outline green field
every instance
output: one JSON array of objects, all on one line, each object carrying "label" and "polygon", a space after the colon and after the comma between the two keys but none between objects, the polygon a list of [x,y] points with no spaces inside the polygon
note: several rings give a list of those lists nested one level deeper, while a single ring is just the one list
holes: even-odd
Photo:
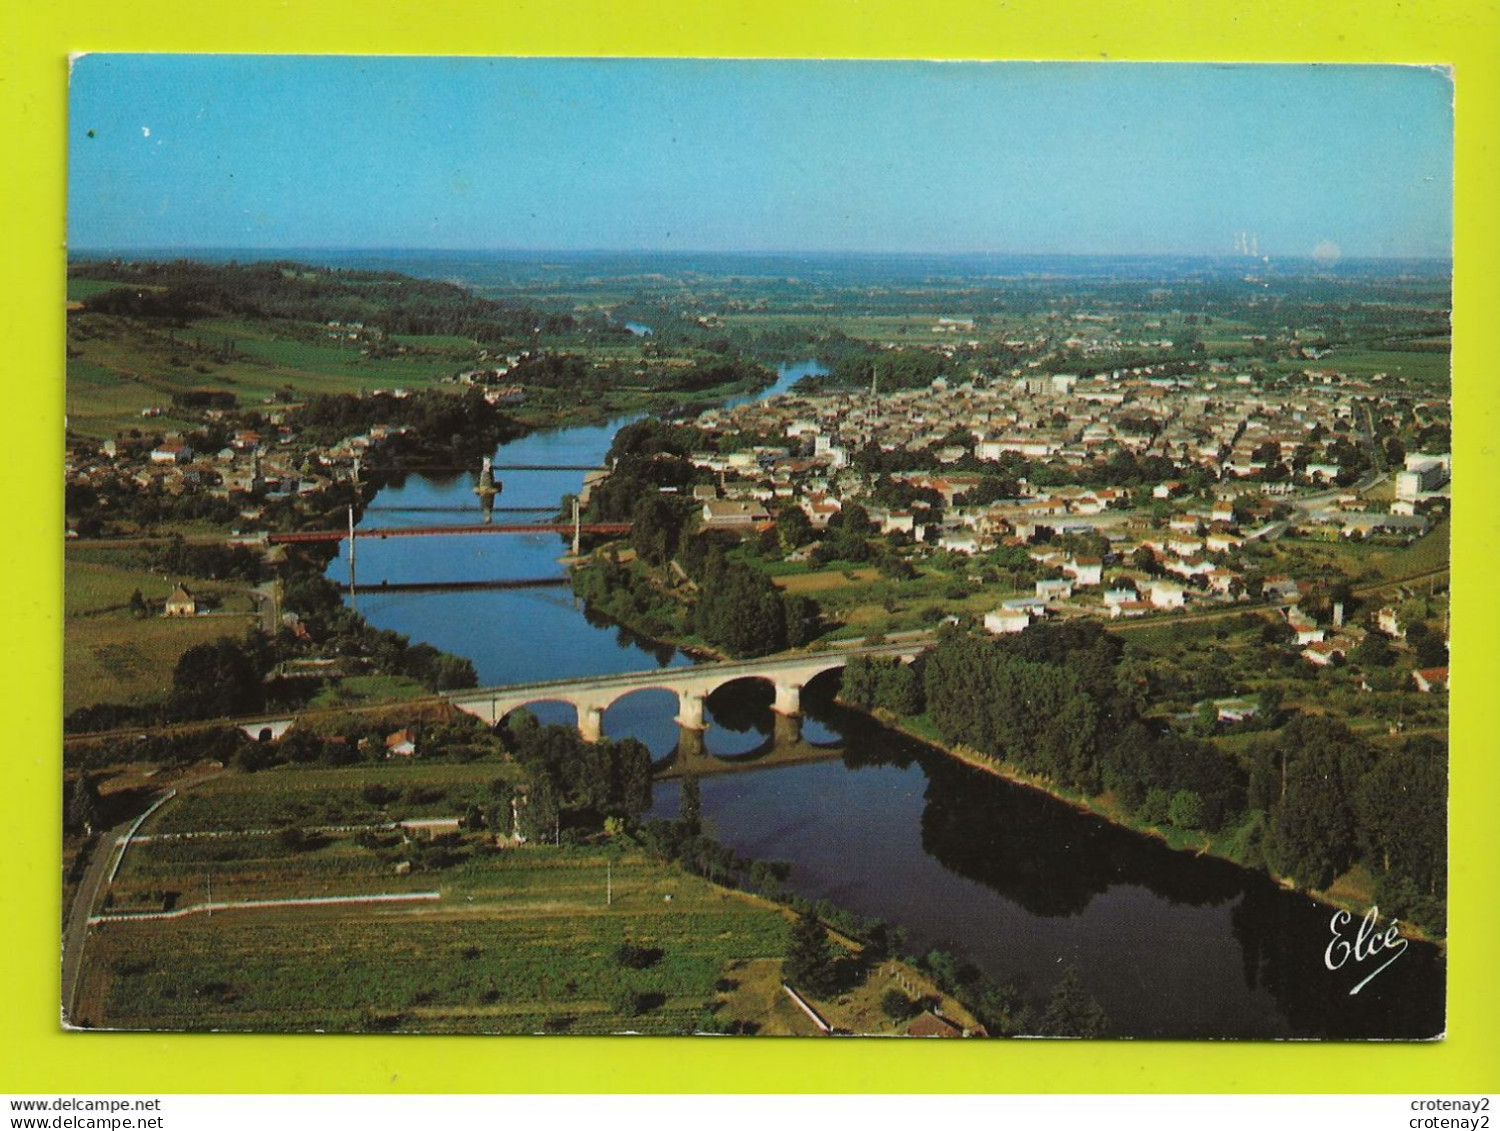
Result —
[{"label": "green field", "polygon": [[101,293],[128,287],[133,290],[160,292],[165,288],[152,285],[132,285],[116,281],[69,277],[67,281],[66,295],[69,302],[79,302]]},{"label": "green field", "polygon": [[149,618],[139,621],[125,617],[70,618],[66,623],[64,642],[64,713],[99,703],[147,704],[162,701],[171,686],[171,673],[182,653],[195,645],[211,643],[224,635],[238,639],[256,622],[254,617],[235,615],[173,619]]},{"label": "green field", "polygon": [[1294,550],[1312,559],[1332,565],[1357,585],[1418,575],[1446,567],[1450,559],[1450,535],[1448,519],[1441,519],[1423,536],[1404,546],[1384,545],[1377,542],[1324,541],[1307,539],[1285,539],[1277,546],[1280,551]]},{"label": "green field", "polygon": [[244,583],[187,577],[169,577],[145,567],[137,550],[77,550],[68,548],[65,562],[64,613],[70,618],[126,609],[133,591],[139,590],[148,602],[163,602],[179,582],[187,584],[194,594],[205,597],[215,611],[247,614],[254,611],[254,604]]},{"label": "green field", "polygon": [[380,702],[398,702],[430,696],[432,692],[418,681],[409,677],[388,675],[367,675],[344,678],[326,687],[310,700],[308,706],[312,709],[326,709]]},{"label": "green field", "polygon": [[[170,686],[172,670],[181,654],[191,647],[226,637],[240,638],[256,621],[252,600],[243,585],[192,578],[168,578],[144,568],[136,550],[69,550],[64,563],[64,712],[103,702],[143,704],[161,701]],[[212,603],[214,615],[167,619],[155,614],[137,620],[127,605],[134,590],[159,607],[180,580]]]},{"label": "green field", "polygon": [[[580,849],[517,849],[490,852],[442,875],[370,876],[366,891],[438,890],[438,902],[218,912],[172,920],[109,924],[91,938],[90,973],[80,1000],[80,1016],[94,1026],[157,1029],[500,1032],[689,1032],[715,1024],[714,1004],[738,986],[721,980],[732,964],[779,959],[787,945],[784,915],[757,900],[724,892],[623,845]],[[614,952],[625,941],[653,952],[644,969],[624,968]],[[739,1009],[771,1011],[773,998]]]},{"label": "green field", "polygon": [[1451,378],[1450,355],[1446,350],[1419,351],[1364,349],[1353,347],[1339,347],[1327,356],[1316,361],[1281,361],[1272,366],[1274,370],[1289,371],[1335,369],[1357,378],[1369,378],[1382,372],[1393,378],[1400,377],[1419,384],[1430,386],[1435,391],[1448,392]]},{"label": "green field", "polygon": [[[163,330],[141,323],[92,314],[70,327],[66,396],[70,430],[79,434],[104,438],[133,427],[153,430],[196,427],[196,416],[174,417],[170,410],[172,393],[208,387],[233,391],[242,405],[256,405],[291,386],[297,396],[319,393],[359,392],[380,388],[424,388],[453,373],[473,351],[456,338],[413,348],[405,355],[388,358],[362,357],[361,346],[317,338],[318,328],[307,324],[278,330],[268,324],[239,320],[202,320],[180,329]],[[234,358],[224,362],[213,356],[225,342],[233,342]],[[163,415],[142,420],[141,411],[148,407],[161,407]]]},{"label": "green field", "polygon": [[[198,786],[158,812],[143,831],[148,833],[193,832],[376,823],[398,819],[461,816],[469,803],[489,804],[496,799],[487,787],[498,778],[514,781],[518,772],[513,764],[495,759],[465,763],[379,762],[332,768],[283,767],[254,774],[226,774]],[[401,798],[382,804],[372,803],[362,795],[370,785],[401,791]]]}]

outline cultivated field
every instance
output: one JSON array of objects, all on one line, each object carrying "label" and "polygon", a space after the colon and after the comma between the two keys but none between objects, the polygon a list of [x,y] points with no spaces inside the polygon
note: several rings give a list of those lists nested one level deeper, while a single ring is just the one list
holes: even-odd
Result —
[{"label": "cultivated field", "polygon": [[[191,578],[165,578],[132,562],[130,552],[70,551],[65,560],[64,613],[64,712],[102,702],[141,704],[160,701],[170,688],[172,670],[184,650],[226,636],[240,638],[255,622],[251,600],[242,585]],[[180,580],[198,594],[211,597],[215,615],[168,619],[155,614],[138,619],[129,612],[129,598],[137,589],[157,610]]]},{"label": "cultivated field", "polygon": [[511,763],[493,759],[465,763],[409,762],[377,762],[330,768],[285,766],[252,774],[226,774],[202,784],[161,809],[142,831],[147,834],[366,824],[411,819],[462,816],[468,804],[488,805],[496,800],[490,783],[515,781],[519,770]]},{"label": "cultivated field", "polygon": [[[787,922],[781,913],[760,901],[726,892],[629,849],[523,849],[490,852],[439,874],[367,876],[364,891],[439,890],[440,900],[407,905],[313,906],[292,909],[224,911],[166,920],[106,924],[90,941],[90,977],[81,997],[79,1018],[101,1027],[185,1029],[496,1032],[688,1032],[721,1024],[722,996],[739,988],[724,977],[731,963],[778,959],[785,949]],[[768,999],[736,1002],[736,1016],[776,1010],[779,989],[767,988]],[[639,969],[621,963],[616,950],[628,942],[643,952]]]}]

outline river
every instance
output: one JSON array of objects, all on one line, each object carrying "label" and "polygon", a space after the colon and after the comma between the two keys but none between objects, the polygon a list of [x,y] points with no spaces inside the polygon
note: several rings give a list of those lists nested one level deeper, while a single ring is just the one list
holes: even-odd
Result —
[{"label": "river", "polygon": [[[1443,1029],[1444,963],[1436,947],[1414,944],[1356,995],[1348,991],[1379,962],[1332,971],[1325,966],[1332,910],[1222,861],[1176,853],[1035,792],[983,774],[833,703],[835,675],[808,685],[796,751],[823,759],[755,769],[791,748],[784,724],[778,739],[766,685],[733,683],[709,699],[705,750],[737,771],[702,777],[703,814],[709,832],[744,855],[792,862],[792,889],[903,926],[914,950],[946,948],[1040,999],[1070,964],[1107,1012],[1114,1035],[1187,1038],[1424,1038]],[[565,542],[556,536],[477,535],[359,542],[360,611],[370,622],[472,659],[484,686],[688,664],[691,658],[588,616],[566,588],[383,594],[363,587],[390,582],[518,579],[560,575]],[[441,480],[413,476],[373,498],[361,525],[375,527],[470,521],[478,512],[474,474]],[[496,464],[598,465],[621,422],[532,434],[499,449]],[[619,700],[604,716],[606,734],[639,738],[665,763],[679,741],[672,694],[647,691]],[[539,521],[580,485],[581,472],[502,472],[501,505],[519,521]],[[805,361],[781,366],[768,397],[820,369]],[[654,813],[676,815],[679,787],[668,779],[656,784]],[[543,721],[573,721],[572,709],[559,704],[538,704]],[[342,578],[342,559],[328,572]]]}]

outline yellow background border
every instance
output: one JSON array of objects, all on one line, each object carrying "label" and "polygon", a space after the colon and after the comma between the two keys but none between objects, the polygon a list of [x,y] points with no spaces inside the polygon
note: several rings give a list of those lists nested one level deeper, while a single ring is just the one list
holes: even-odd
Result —
[{"label": "yellow background border", "polygon": [[[1,877],[0,1090],[16,1092],[580,1091],[1477,1092],[1500,1083],[1497,861],[1490,801],[1498,791],[1485,708],[1497,621],[1484,580],[1497,540],[1481,468],[1492,452],[1497,400],[1487,343],[1497,302],[1497,85],[1500,15],[1494,2],[1444,3],[1164,0],[953,0],[774,0],[752,3],[627,0],[438,0],[209,3],[163,0],[16,0],[0,37],[0,117],[15,165],[1,188],[8,262],[0,323],[10,440],[0,465],[5,535],[0,545],[9,613],[4,661],[6,849]],[[1456,69],[1455,444],[1461,493],[1455,532],[1452,867],[1449,1038],[1434,1045],[831,1041],[63,1034],[58,1028],[58,743],[60,700],[62,333],[66,55],[80,51],[1205,60],[1435,63]]]}]

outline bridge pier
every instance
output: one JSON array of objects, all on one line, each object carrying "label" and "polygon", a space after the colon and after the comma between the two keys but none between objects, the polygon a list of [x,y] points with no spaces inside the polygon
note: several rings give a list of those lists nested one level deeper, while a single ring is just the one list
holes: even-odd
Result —
[{"label": "bridge pier", "polygon": [[587,706],[579,705],[578,710],[578,726],[581,736],[585,742],[594,743],[599,741],[603,736],[603,709],[596,706]]},{"label": "bridge pier", "polygon": [[772,709],[780,715],[789,716],[800,715],[800,692],[803,684],[777,680],[775,684],[775,701]]},{"label": "bridge pier", "polygon": [[706,727],[704,712],[704,696],[688,690],[678,692],[679,710],[675,721],[685,730],[703,731]]}]

